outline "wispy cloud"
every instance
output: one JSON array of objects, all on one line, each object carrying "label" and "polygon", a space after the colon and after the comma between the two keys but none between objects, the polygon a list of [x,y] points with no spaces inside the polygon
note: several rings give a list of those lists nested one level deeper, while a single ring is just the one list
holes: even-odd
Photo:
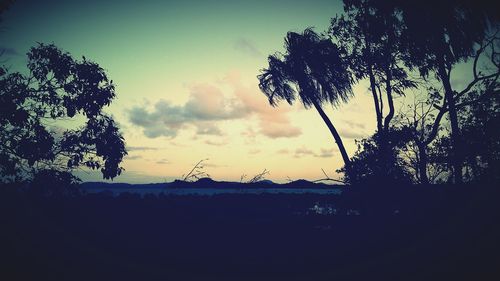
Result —
[{"label": "wispy cloud", "polygon": [[0,55],[12,56],[16,56],[21,55],[14,49],[9,47],[1,46],[0,47]]},{"label": "wispy cloud", "polygon": [[260,58],[264,57],[264,56],[261,51],[257,48],[253,42],[248,39],[244,38],[238,38],[234,43],[234,49],[235,49],[243,53],[253,57]]},{"label": "wispy cloud", "polygon": [[[320,148],[319,152],[315,152],[314,150],[307,148],[303,146],[304,147],[297,148],[294,152],[294,157],[296,158],[300,158],[308,156],[314,157],[325,158],[329,158],[334,156],[334,154],[335,148],[328,149],[322,148]],[[277,152],[280,153],[280,151],[283,151],[285,154],[287,150],[281,150]]]},{"label": "wispy cloud", "polygon": [[248,153],[252,155],[258,154],[262,151],[259,149],[251,149]]},{"label": "wispy cloud", "polygon": [[298,148],[295,150],[294,157],[299,158],[310,155],[315,155],[315,154],[312,150],[305,147],[300,147],[302,148]]},{"label": "wispy cloud", "polygon": [[156,161],[156,164],[162,164],[160,165],[166,164],[170,164],[170,162],[169,161],[165,159],[161,159],[161,160]]},{"label": "wispy cloud", "polygon": [[291,152],[287,149],[281,149],[276,152],[278,154],[288,154]]},{"label": "wispy cloud", "polygon": [[353,129],[365,129],[366,127],[367,126],[363,123],[344,119],[343,121],[342,119],[342,123],[347,125],[349,127]]},{"label": "wispy cloud", "polygon": [[154,147],[138,146],[128,146],[126,147],[127,151],[141,151],[154,150],[158,150],[159,148]]},{"label": "wispy cloud", "polygon": [[315,157],[326,158],[330,158],[334,156],[334,153],[335,149],[327,149],[321,148],[320,152],[319,154],[315,154]]},{"label": "wispy cloud", "polygon": [[207,140],[206,139],[205,144],[216,146],[223,146],[227,144],[227,142],[225,141],[219,141]]},{"label": "wispy cloud", "polygon": [[133,156],[128,155],[124,157],[126,158],[124,159],[129,160],[135,160],[140,159],[143,157],[139,155],[131,155]]},{"label": "wispy cloud", "polygon": [[365,130],[354,129],[350,128],[339,128],[339,134],[340,134],[342,138],[351,139],[360,139],[365,138],[369,135],[363,131]]}]

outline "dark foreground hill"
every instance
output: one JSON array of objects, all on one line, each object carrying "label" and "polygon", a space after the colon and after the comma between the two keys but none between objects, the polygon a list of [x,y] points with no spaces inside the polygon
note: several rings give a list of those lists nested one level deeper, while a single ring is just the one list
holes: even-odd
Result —
[{"label": "dark foreground hill", "polygon": [[0,197],[1,247],[0,280],[499,280],[500,265],[500,195],[495,188],[486,186],[452,187],[435,187],[379,188],[351,188],[340,195],[304,194],[222,194],[210,196],[139,195],[126,193],[114,198],[101,193],[69,198],[41,198],[3,188]]}]

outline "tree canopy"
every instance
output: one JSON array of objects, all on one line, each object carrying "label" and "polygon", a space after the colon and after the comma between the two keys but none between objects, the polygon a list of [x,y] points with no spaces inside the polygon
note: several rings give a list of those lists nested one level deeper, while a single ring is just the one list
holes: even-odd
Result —
[{"label": "tree canopy", "polygon": [[268,98],[271,105],[276,106],[280,100],[285,100],[291,105],[298,97],[306,108],[314,106],[331,132],[338,146],[345,164],[349,166],[349,158],[338,132],[322,108],[322,103],[328,103],[334,105],[347,101],[353,94],[352,89],[353,79],[347,70],[348,65],[341,54],[342,50],[330,40],[319,35],[311,29],[307,29],[302,33],[289,32],[285,39],[286,54],[275,54],[268,57],[268,68],[264,69],[258,77],[259,81],[259,87]]},{"label": "tree canopy", "polygon": [[[68,53],[62,51],[53,45],[39,44],[28,52],[27,74],[16,72],[11,73],[5,68],[0,68],[0,126],[2,133],[0,137],[0,174],[3,181],[29,179],[39,172],[45,170],[52,170],[70,172],[82,166],[100,170],[104,179],[112,179],[121,173],[123,169],[120,164],[126,153],[124,140],[114,119],[101,110],[110,104],[116,95],[113,81],[108,78],[106,72],[97,64],[84,58],[76,60]],[[83,124],[77,128],[67,128],[70,119]]]}]

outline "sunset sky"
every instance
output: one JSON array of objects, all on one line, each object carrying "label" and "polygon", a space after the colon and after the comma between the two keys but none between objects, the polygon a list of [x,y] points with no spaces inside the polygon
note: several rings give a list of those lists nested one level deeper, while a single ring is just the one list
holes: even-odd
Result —
[{"label": "sunset sky", "polygon": [[[283,103],[273,109],[258,88],[257,76],[260,69],[266,67],[268,55],[283,50],[283,39],[288,31],[302,31],[309,26],[320,32],[326,31],[331,17],[342,12],[341,3],[337,1],[232,1],[48,1],[18,0],[4,15],[0,35],[0,47],[5,50],[3,62],[13,70],[25,71],[27,50],[38,42],[51,43],[79,58],[83,55],[103,67],[116,85],[117,98],[105,111],[111,114],[120,125],[129,153],[123,162],[126,172],[114,180],[118,182],[159,182],[179,178],[201,159],[209,158],[205,170],[215,180],[239,180],[242,174],[253,175],[267,168],[270,172],[267,178],[277,182],[283,182],[289,179],[317,179],[322,177],[321,167],[336,178],[335,170],[341,167],[342,159],[328,129],[314,109],[306,110],[298,103],[293,106]],[[355,150],[355,140],[374,133],[375,121],[371,98],[365,82],[355,87],[355,98],[335,110],[330,106],[324,107],[343,138],[350,156]],[[100,180],[98,173],[78,173],[85,180]]]}]

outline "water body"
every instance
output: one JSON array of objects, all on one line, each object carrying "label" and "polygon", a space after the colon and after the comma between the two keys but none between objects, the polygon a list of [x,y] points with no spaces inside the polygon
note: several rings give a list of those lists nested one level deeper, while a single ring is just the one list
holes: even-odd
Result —
[{"label": "water body", "polygon": [[211,187],[207,188],[186,188],[164,187],[135,187],[132,186],[128,187],[103,187],[83,188],[88,194],[104,192],[111,192],[113,196],[117,196],[123,193],[127,193],[138,194],[142,196],[148,194],[161,195],[159,194],[170,195],[189,195],[210,196],[220,194],[305,194],[309,193],[313,194],[330,195],[338,195],[342,192],[340,188],[328,188],[330,189],[322,188],[215,188]]}]

